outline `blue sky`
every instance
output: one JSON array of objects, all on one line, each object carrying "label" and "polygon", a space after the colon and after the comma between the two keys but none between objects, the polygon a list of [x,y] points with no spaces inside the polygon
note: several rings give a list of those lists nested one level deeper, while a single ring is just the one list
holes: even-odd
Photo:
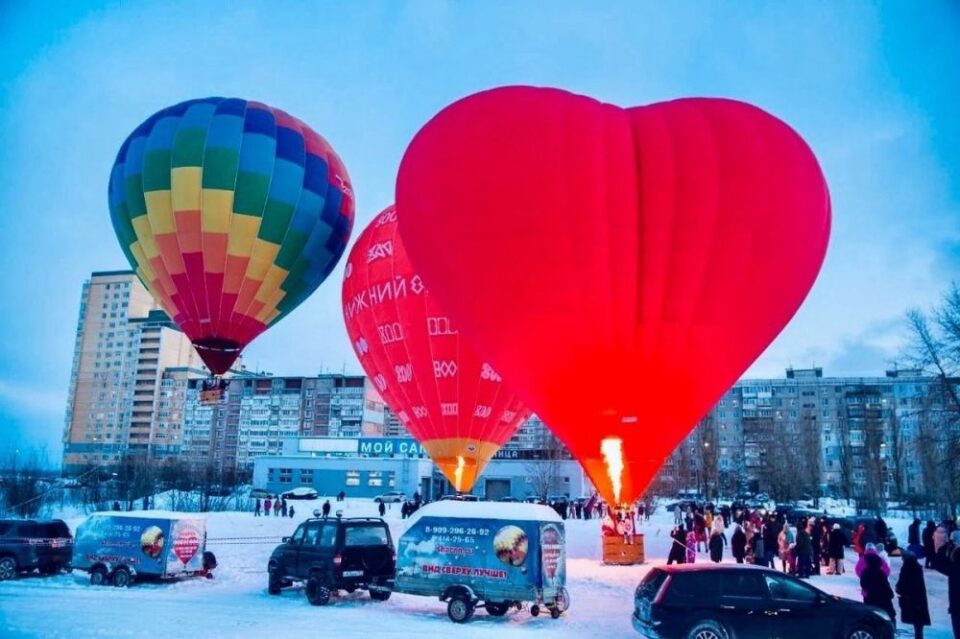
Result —
[{"label": "blue sky", "polygon": [[[828,374],[880,374],[902,353],[904,311],[933,304],[960,266],[960,87],[954,77],[960,65],[960,8],[951,2],[735,3],[679,3],[387,2],[0,3],[0,269],[0,445],[45,445],[58,457],[81,284],[91,271],[127,268],[110,226],[106,196],[108,173],[118,146],[133,127],[157,109],[192,96],[223,95],[266,101],[302,118],[328,139],[346,163],[357,193],[359,229],[391,201],[396,168],[408,140],[429,117],[454,99],[491,86],[518,83],[557,86],[619,104],[634,105],[691,95],[726,96],[753,102],[786,120],[807,139],[822,163],[833,197],[834,229],[825,266],[811,296],[792,323],[750,370],[749,376],[781,376],[786,366],[823,365]],[[341,323],[338,269],[309,301],[247,349],[246,363],[279,374],[312,374],[324,370],[360,372]]]}]

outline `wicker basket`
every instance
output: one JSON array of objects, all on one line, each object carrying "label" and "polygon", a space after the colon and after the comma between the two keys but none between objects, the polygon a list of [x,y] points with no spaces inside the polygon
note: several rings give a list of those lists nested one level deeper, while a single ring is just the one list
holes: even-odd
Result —
[{"label": "wicker basket", "polygon": [[641,534],[635,534],[633,538],[633,544],[624,543],[622,536],[607,536],[603,537],[603,563],[613,565],[630,565],[641,564],[645,562],[644,547],[644,536]]}]

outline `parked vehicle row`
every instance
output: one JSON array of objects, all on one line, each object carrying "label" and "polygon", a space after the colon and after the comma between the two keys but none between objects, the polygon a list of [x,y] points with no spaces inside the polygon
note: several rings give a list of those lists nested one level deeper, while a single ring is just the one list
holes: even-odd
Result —
[{"label": "parked vehicle row", "polygon": [[70,571],[73,549],[73,538],[67,525],[61,520],[38,521],[32,520],[0,520],[0,581],[8,580],[35,570],[44,575],[56,574],[64,570]]}]

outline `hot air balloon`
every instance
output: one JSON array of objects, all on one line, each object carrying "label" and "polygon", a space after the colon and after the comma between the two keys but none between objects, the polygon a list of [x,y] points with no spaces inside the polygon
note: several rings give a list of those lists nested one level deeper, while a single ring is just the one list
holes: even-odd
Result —
[{"label": "hot air balloon", "polygon": [[146,288],[191,341],[213,374],[227,372],[246,344],[305,300],[331,272],[345,249],[353,223],[354,201],[346,168],[326,141],[301,121],[280,110],[261,103],[232,98],[210,98],[187,101],[157,112],[134,130],[121,147],[111,173],[109,189],[111,220],[124,253]]},{"label": "hot air balloon", "polygon": [[455,326],[433,300],[409,260],[397,233],[396,210],[391,206],[380,213],[360,235],[348,256],[342,292],[344,319],[356,355],[390,408],[419,442],[458,492],[468,492],[490,459],[530,414],[499,376],[461,337]]},{"label": "hot air balloon", "polygon": [[473,95],[446,107],[418,132],[403,156],[396,187],[400,232],[411,259],[440,304],[480,352],[571,450],[609,504],[628,504],[640,496],[664,460],[790,320],[810,290],[824,259],[830,227],[830,204],[824,177],[811,150],[790,126],[757,107],[727,99],[691,98],[626,109],[555,89],[507,86]]}]

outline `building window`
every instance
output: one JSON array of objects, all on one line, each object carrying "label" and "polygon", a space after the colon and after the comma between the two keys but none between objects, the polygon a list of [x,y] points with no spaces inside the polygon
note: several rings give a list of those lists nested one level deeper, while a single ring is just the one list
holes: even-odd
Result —
[{"label": "building window", "polygon": [[300,469],[300,484],[312,484],[313,480],[313,469]]},{"label": "building window", "polygon": [[360,486],[360,471],[347,471],[345,485],[348,486]]},{"label": "building window", "polygon": [[292,476],[293,470],[288,468],[280,468],[279,471],[279,483],[290,484],[292,483]]},{"label": "building window", "polygon": [[368,486],[375,487],[383,487],[383,471],[370,471],[368,474]]}]

